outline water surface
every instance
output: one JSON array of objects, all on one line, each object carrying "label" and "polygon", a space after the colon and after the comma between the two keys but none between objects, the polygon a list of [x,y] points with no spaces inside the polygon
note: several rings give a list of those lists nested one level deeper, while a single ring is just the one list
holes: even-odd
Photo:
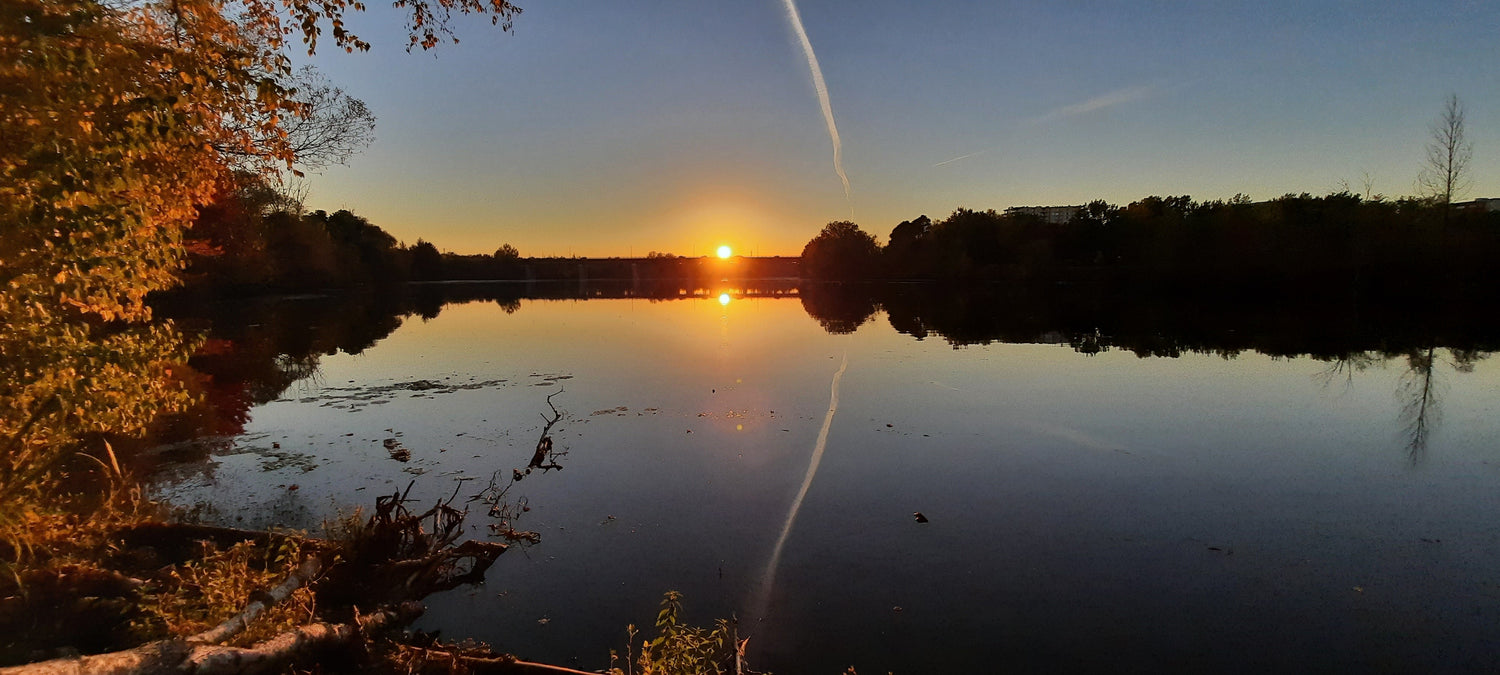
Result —
[{"label": "water surface", "polygon": [[[1236,670],[1345,668],[1485,670],[1500,658],[1500,530],[1493,515],[1500,475],[1499,370],[1474,343],[1389,337],[1336,349],[1314,336],[1301,349],[1227,330],[1218,349],[1176,333],[1135,332],[1174,349],[1147,349],[1074,321],[1052,326],[980,309],[955,328],[952,312],[898,297],[848,303],[805,292],[746,297],[743,290],[679,299],[505,300],[448,304],[384,324],[390,334],[302,360],[297,380],[192,459],[163,469],[159,492],[215,521],[305,527],[408,486],[422,500],[474,492],[530,460],[551,400],[566,416],[552,431],[562,470],[534,471],[508,493],[529,508],[513,525],[541,533],[541,544],[515,547],[492,568],[484,585],[434,597],[419,627],[482,640],[524,657],[593,669],[623,645],[625,624],[649,624],[663,590],[683,591],[692,623],[736,614],[754,666],[779,672],[933,672],[963,668],[1150,670],[1172,667]],[[767,567],[808,469],[843,367],[825,446],[772,574]],[[339,320],[322,310],[305,319],[309,335]],[[469,526],[481,538],[494,521],[476,507]],[[390,442],[411,452],[408,461],[393,459]]]}]

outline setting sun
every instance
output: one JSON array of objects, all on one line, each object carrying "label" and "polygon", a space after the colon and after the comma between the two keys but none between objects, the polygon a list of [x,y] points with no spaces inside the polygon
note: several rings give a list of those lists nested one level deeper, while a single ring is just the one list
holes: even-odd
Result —
[{"label": "setting sun", "polygon": [[722,245],[717,248],[717,256],[722,259],[728,259],[732,254],[732,249],[727,245]]}]

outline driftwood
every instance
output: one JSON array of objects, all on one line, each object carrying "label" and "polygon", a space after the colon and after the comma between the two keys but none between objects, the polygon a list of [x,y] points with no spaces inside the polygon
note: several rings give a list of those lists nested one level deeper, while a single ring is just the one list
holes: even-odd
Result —
[{"label": "driftwood", "polygon": [[254,619],[271,606],[283,601],[297,589],[313,580],[323,568],[323,560],[318,556],[313,556],[303,563],[281,584],[267,592],[264,599],[252,600],[241,613],[211,629],[188,638],[188,642],[211,644],[223,642],[244,631]]},{"label": "driftwood", "polygon": [[584,671],[565,667],[522,660],[507,654],[494,656],[469,654],[443,649],[403,645],[399,648],[404,652],[415,655],[421,664],[434,663],[457,665],[471,673],[481,674],[492,673],[500,675],[522,674],[581,675],[600,675],[595,671]]},{"label": "driftwood", "polygon": [[[225,548],[247,541],[268,549],[291,538],[305,544],[301,550],[312,553],[276,588],[255,592],[240,613],[212,628],[192,636],[160,640],[122,651],[56,659],[0,669],[0,675],[150,675],[172,673],[200,675],[252,675],[283,670],[291,664],[321,658],[329,649],[371,647],[368,634],[408,623],[423,611],[419,600],[432,593],[482,581],[487,570],[507,548],[505,543],[464,540],[466,511],[452,506],[458,491],[417,514],[408,509],[412,481],[404,490],[378,498],[370,520],[350,528],[348,539],[318,540],[294,534],[177,523],[141,523],[117,530],[111,538],[125,560],[149,569],[166,560],[190,560],[210,545]],[[395,641],[397,652],[434,664],[446,663],[470,672],[594,675],[583,671],[520,660],[508,655],[414,646]],[[270,608],[316,580],[320,622],[303,625],[245,649],[222,644],[240,635]],[[546,397],[550,410],[526,471],[560,469],[549,432],[564,416],[551,404],[553,395]],[[484,499],[493,512],[506,507],[503,496],[521,474],[501,489],[497,471],[487,490],[469,501]],[[121,586],[121,593],[137,591],[142,582],[111,572],[101,586]],[[379,612],[360,616],[361,607],[381,607]],[[535,533],[513,533],[517,540],[530,541]],[[516,514],[528,510],[523,500],[515,506]]]},{"label": "driftwood", "polygon": [[295,661],[328,649],[352,645],[366,634],[408,623],[422,613],[421,603],[410,602],[342,624],[315,623],[287,632],[248,648],[237,648],[218,645],[194,644],[184,639],[158,641],[129,650],[104,654],[59,659],[0,669],[0,675],[143,675],[155,673],[182,673],[196,675],[253,675],[277,670]]},{"label": "driftwood", "polygon": [[452,498],[440,501],[424,512],[413,514],[407,508],[407,491],[379,497],[373,514],[367,524],[339,553],[345,561],[328,573],[331,578],[320,584],[320,597],[339,603],[356,604],[397,602],[421,598],[433,593],[480,581],[488,569],[507,548],[504,543],[469,540],[461,542],[466,512],[451,506]]}]

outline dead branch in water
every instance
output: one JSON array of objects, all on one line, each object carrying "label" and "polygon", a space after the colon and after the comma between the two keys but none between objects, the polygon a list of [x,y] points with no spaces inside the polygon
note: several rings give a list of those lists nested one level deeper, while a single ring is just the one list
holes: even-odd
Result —
[{"label": "dead branch in water", "polygon": [[546,401],[553,414],[550,418],[542,414],[545,424],[541,432],[532,458],[528,464],[525,474],[529,474],[532,469],[542,469],[543,471],[562,468],[555,460],[553,453],[553,442],[549,434],[552,428],[563,416],[552,403],[552,397],[564,392],[563,388],[547,396]]},{"label": "dead branch in water", "polygon": [[566,390],[560,389],[546,397],[546,401],[552,412],[551,416],[540,414],[544,422],[532,456],[525,469],[512,469],[507,477],[503,469],[494,471],[486,487],[470,497],[469,501],[480,501],[489,507],[488,515],[497,521],[489,525],[491,534],[513,543],[537,544],[540,540],[539,532],[515,529],[514,524],[530,508],[524,497],[513,502],[505,499],[513,486],[532,473],[533,469],[541,469],[544,473],[552,469],[563,469],[556,459],[567,453],[557,451],[550,433],[552,429],[564,416],[552,402],[552,398]]},{"label": "dead branch in water", "polygon": [[413,514],[407,507],[413,482],[405,490],[377,498],[375,512],[367,522],[351,533],[341,552],[346,562],[331,571],[325,594],[347,603],[392,602],[421,598],[432,593],[483,580],[483,575],[507,548],[504,543],[469,540],[461,543],[467,511],[452,507],[453,497],[442,499],[425,511]]}]

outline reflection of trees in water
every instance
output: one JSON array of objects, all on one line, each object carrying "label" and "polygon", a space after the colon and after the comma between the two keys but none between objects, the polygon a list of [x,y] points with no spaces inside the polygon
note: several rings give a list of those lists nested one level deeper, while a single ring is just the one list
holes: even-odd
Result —
[{"label": "reflection of trees in water", "polygon": [[800,287],[800,297],[804,310],[828,332],[834,334],[845,334],[852,333],[873,317],[877,310],[877,306],[868,289],[861,286],[837,284],[808,283]]},{"label": "reflection of trees in water", "polygon": [[[1487,358],[1490,353],[1474,349],[1440,349],[1430,346],[1424,349],[1409,350],[1404,356],[1408,368],[1399,381],[1397,393],[1403,405],[1399,416],[1407,442],[1409,460],[1415,466],[1425,461],[1430,435],[1441,420],[1443,395],[1446,391],[1446,382],[1439,378],[1438,363],[1444,363],[1457,373],[1471,373],[1478,362]],[[1447,358],[1442,358],[1442,352],[1447,352]]]},{"label": "reflection of trees in water", "polygon": [[1359,352],[1335,356],[1325,360],[1326,366],[1314,377],[1325,388],[1342,379],[1345,388],[1352,386],[1355,374],[1364,371],[1373,366],[1383,363],[1386,359],[1373,352]]},{"label": "reflection of trees in water", "polygon": [[1395,393],[1401,406],[1397,416],[1411,466],[1419,465],[1425,461],[1430,438],[1441,421],[1443,400],[1448,386],[1439,366],[1445,364],[1455,373],[1472,373],[1478,362],[1488,358],[1491,353],[1478,349],[1440,348],[1430,344],[1425,347],[1413,347],[1400,352],[1354,352],[1327,359],[1327,366],[1314,377],[1326,387],[1341,379],[1346,388],[1352,386],[1355,374],[1392,361],[1404,362],[1405,369],[1398,380]]},{"label": "reflection of trees in water", "polygon": [[351,294],[319,298],[255,301],[214,308],[206,314],[182,317],[183,322],[202,331],[208,336],[187,361],[189,386],[201,396],[199,404],[181,413],[158,420],[155,431],[157,442],[172,442],[204,435],[224,436],[242,433],[251,408],[277,399],[295,383],[316,377],[323,355],[362,353],[403,324],[403,317],[414,313],[411,302],[397,295]]},{"label": "reflection of trees in water", "polygon": [[[1500,316],[1467,311],[1468,305],[1335,308],[1317,304],[1288,304],[1282,299],[1232,302],[1150,295],[1115,294],[1100,288],[1011,291],[997,286],[968,286],[958,290],[945,286],[908,284],[853,287],[871,294],[866,299],[842,295],[838,301],[849,307],[877,306],[887,313],[892,328],[920,340],[936,334],[955,346],[995,342],[1063,344],[1087,356],[1121,348],[1140,356],[1176,358],[1188,353],[1211,354],[1230,359],[1247,350],[1279,358],[1311,358],[1327,363],[1314,377],[1325,387],[1340,381],[1351,387],[1355,374],[1398,359],[1405,362],[1406,370],[1396,388],[1401,404],[1398,416],[1410,462],[1420,465],[1439,421],[1444,394],[1443,365],[1464,374],[1500,347]],[[824,324],[828,313],[805,300],[810,315]]]},{"label": "reflection of trees in water", "polygon": [[[157,421],[155,441],[172,442],[204,435],[225,436],[241,434],[253,407],[278,399],[296,382],[316,377],[323,355],[359,354],[397,330],[410,315],[433,320],[449,305],[475,302],[494,303],[508,315],[521,310],[523,298],[554,299],[648,297],[666,300],[699,297],[708,291],[682,288],[680,283],[646,285],[617,281],[587,284],[568,283],[447,283],[419,284],[367,293],[351,292],[318,297],[274,298],[187,307],[164,306],[163,313],[177,315],[182,322],[209,336],[187,360],[185,379],[200,401],[197,406]],[[795,290],[795,284],[778,279],[747,283],[737,294],[760,297],[787,295]]]},{"label": "reflection of trees in water", "polygon": [[902,333],[939,336],[955,346],[993,342],[1066,344],[1085,354],[1121,349],[1140,355],[1174,357],[1194,352],[1230,357],[1249,351],[1285,358],[1310,357],[1330,361],[1335,370],[1329,377],[1348,376],[1364,353],[1399,354],[1433,344],[1432,335],[1444,336],[1439,347],[1480,352],[1500,350],[1500,314],[1475,312],[1467,306],[1333,307],[1313,301],[1302,303],[1283,297],[1241,301],[1122,293],[1098,286],[1018,289],[997,285],[944,286],[936,284],[873,284],[857,287],[870,294],[868,299],[844,299],[849,304],[872,303],[887,313],[892,327]]},{"label": "reflection of trees in water", "polygon": [[[1247,351],[1283,358],[1307,357],[1327,362],[1316,377],[1326,386],[1341,380],[1348,386],[1357,373],[1395,359],[1404,359],[1408,369],[1397,390],[1403,401],[1401,417],[1413,462],[1420,462],[1440,414],[1442,363],[1462,374],[1500,347],[1500,317],[1425,309],[1384,312],[1366,306],[1358,314],[1309,305],[1184,302],[1168,298],[1110,295],[1094,288],[1079,291],[1012,292],[997,286],[968,287],[963,293],[933,285],[794,284],[771,279],[733,292],[764,297],[799,294],[805,312],[831,334],[853,333],[883,308],[893,329],[920,340],[937,335],[955,346],[995,342],[1064,344],[1085,355],[1123,348],[1139,356],[1176,357],[1193,352],[1230,358]],[[205,321],[212,336],[189,363],[207,377],[207,396],[220,418],[198,430],[237,434],[251,407],[278,398],[291,384],[316,374],[321,354],[360,353],[394,331],[408,315],[436,318],[446,305],[491,301],[508,314],[520,311],[522,299],[643,298],[666,301],[706,297],[709,290],[620,281],[591,283],[453,283],[419,285],[406,294],[356,295],[235,307]],[[1434,341],[1432,335],[1444,335],[1444,345]]]},{"label": "reflection of trees in water", "polygon": [[1437,360],[1435,348],[1429,347],[1424,350],[1414,350],[1406,354],[1407,370],[1402,376],[1398,385],[1398,395],[1403,400],[1399,417],[1408,440],[1407,447],[1409,458],[1413,465],[1420,464],[1425,458],[1429,434],[1442,416],[1437,388],[1440,383],[1434,380],[1434,367]]}]

